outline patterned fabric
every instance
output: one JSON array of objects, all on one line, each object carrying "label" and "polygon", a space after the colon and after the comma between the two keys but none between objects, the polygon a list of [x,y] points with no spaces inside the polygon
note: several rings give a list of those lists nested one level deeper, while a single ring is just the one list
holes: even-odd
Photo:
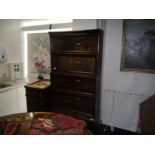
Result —
[{"label": "patterned fabric", "polygon": [[85,121],[76,119],[72,117],[56,113],[45,113],[47,112],[42,113],[38,112],[40,113],[27,113],[11,115],[3,117],[0,118],[0,134],[9,135],[24,135],[22,134],[31,135],[76,135],[91,134],[89,130],[86,129],[86,125]]},{"label": "patterned fabric", "polygon": [[8,122],[5,127],[4,133],[5,135],[9,135],[16,134],[18,130],[19,124],[15,122]]},{"label": "patterned fabric", "polygon": [[38,118],[34,118],[32,122],[32,128],[31,126],[30,134],[49,134],[58,129],[58,127],[54,125],[52,119],[48,119]]}]

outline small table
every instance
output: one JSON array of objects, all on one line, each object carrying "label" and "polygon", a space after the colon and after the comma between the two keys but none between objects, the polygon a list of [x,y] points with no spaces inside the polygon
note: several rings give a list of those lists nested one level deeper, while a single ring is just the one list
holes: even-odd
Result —
[{"label": "small table", "polygon": [[86,128],[86,124],[85,121],[77,119],[74,118],[69,116],[58,113],[50,112],[32,112],[28,113],[22,113],[14,114],[6,116],[0,117],[0,134],[9,135],[87,135],[92,133]]},{"label": "small table", "polygon": [[35,82],[34,82],[27,85],[25,85],[26,93],[27,106],[28,112],[49,112],[51,111],[50,100],[51,96],[50,89],[50,80],[40,80]]}]

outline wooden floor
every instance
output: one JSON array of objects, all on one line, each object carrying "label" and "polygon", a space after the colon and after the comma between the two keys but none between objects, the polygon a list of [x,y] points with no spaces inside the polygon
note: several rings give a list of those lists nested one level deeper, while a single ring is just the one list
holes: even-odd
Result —
[{"label": "wooden floor", "polygon": [[103,124],[99,124],[91,122],[87,122],[87,128],[95,135],[138,135],[138,133],[125,130],[117,128],[113,128],[113,130],[111,129],[112,128]]}]

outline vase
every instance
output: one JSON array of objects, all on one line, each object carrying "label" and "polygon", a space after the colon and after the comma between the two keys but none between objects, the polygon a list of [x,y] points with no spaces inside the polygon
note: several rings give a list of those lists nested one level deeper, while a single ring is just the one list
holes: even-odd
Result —
[{"label": "vase", "polygon": [[40,74],[39,74],[37,78],[37,79],[41,80],[44,79],[44,76]]}]

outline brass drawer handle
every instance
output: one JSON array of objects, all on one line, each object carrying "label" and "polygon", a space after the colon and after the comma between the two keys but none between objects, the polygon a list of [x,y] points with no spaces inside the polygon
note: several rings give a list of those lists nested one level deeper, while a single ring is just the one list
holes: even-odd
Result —
[{"label": "brass drawer handle", "polygon": [[77,65],[78,64],[82,63],[80,61],[76,61]]},{"label": "brass drawer handle", "polygon": [[81,82],[81,80],[76,80],[77,83]]},{"label": "brass drawer handle", "polygon": [[56,70],[56,67],[53,67],[53,70]]},{"label": "brass drawer handle", "polygon": [[77,47],[78,46],[82,44],[79,42],[76,43]]}]

